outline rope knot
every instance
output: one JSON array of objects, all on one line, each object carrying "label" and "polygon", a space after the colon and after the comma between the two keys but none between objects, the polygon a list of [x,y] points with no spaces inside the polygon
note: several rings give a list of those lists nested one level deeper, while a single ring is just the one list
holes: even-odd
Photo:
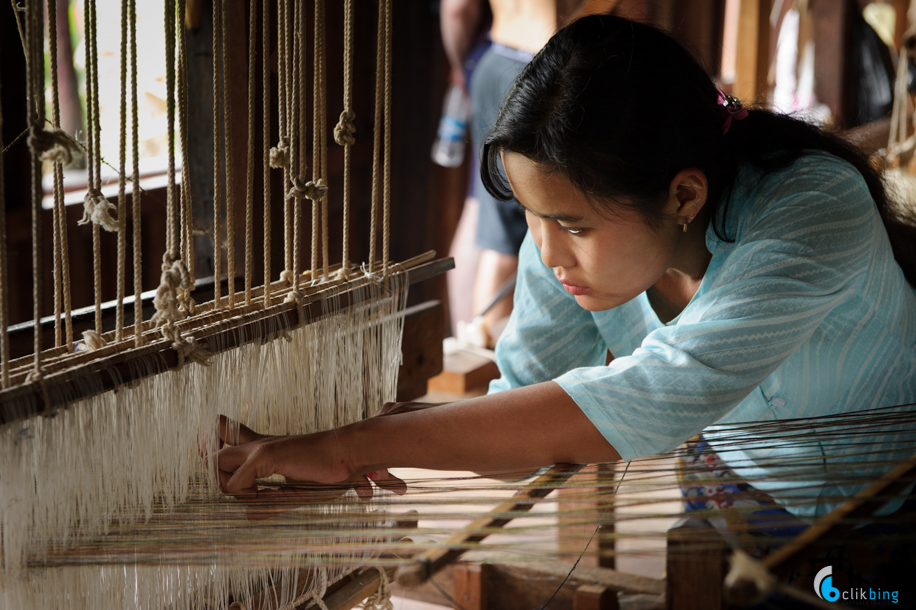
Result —
[{"label": "rope knot", "polygon": [[180,331],[173,323],[170,322],[162,326],[161,331],[162,337],[171,342],[170,347],[175,350],[178,356],[178,363],[179,369],[188,362],[195,362],[202,366],[210,366],[210,361],[211,353],[198,343],[195,337],[182,338]]},{"label": "rope knot", "polygon": [[116,220],[111,217],[110,210],[115,210],[116,208],[98,189],[90,188],[87,192],[84,199],[84,213],[82,218],[77,224],[84,225],[91,222],[100,226],[107,231],[112,232],[118,232],[118,224]]},{"label": "rope knot", "polygon": [[67,132],[57,127],[46,129],[33,125],[29,130],[27,142],[30,149],[38,153],[43,161],[59,162],[63,164],[72,163],[73,155],[79,151],[74,141]]},{"label": "rope knot", "polygon": [[342,146],[349,146],[355,144],[355,113],[351,110],[345,110],[341,112],[338,124],[334,127],[334,138],[336,143]]},{"label": "rope knot", "polygon": [[289,167],[289,146],[288,139],[282,136],[277,146],[271,148],[269,152],[269,163],[272,168],[285,168]]},{"label": "rope knot", "polygon": [[323,200],[327,194],[328,188],[324,180],[320,179],[316,182],[318,183],[310,181],[305,185],[307,197],[311,200],[317,202]]},{"label": "rope knot", "polygon": [[280,274],[279,279],[284,282],[288,285],[292,285],[294,277],[292,271],[288,270],[283,270]]},{"label": "rope knot", "polygon": [[288,200],[293,199],[303,199],[307,198],[307,184],[305,184],[298,178],[294,178],[292,181],[292,185],[287,192],[286,197]]},{"label": "rope knot", "polygon": [[82,332],[83,342],[77,345],[77,351],[94,351],[103,348],[107,346],[107,342],[102,335],[92,330],[88,330]]},{"label": "rope knot", "polygon": [[286,296],[284,300],[285,303],[299,303],[303,296],[300,292],[296,291],[290,291]]}]

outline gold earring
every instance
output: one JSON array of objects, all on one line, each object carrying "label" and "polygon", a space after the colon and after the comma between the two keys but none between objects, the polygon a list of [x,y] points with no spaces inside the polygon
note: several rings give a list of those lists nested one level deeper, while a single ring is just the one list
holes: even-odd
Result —
[{"label": "gold earring", "polygon": [[687,231],[688,226],[688,222],[684,222],[684,223],[682,226],[682,232],[686,233]]},{"label": "gold earring", "polygon": [[694,215],[686,219],[682,226],[682,232],[686,233],[687,232],[688,224],[694,219]]}]

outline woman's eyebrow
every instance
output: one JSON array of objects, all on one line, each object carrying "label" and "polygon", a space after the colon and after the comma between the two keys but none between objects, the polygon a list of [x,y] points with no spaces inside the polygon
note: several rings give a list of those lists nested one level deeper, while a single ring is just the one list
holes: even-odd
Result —
[{"label": "woman's eyebrow", "polygon": [[553,219],[563,222],[573,223],[585,221],[585,217],[565,214],[539,214],[528,208],[516,198],[516,201],[523,210],[534,215],[535,216],[540,218]]}]

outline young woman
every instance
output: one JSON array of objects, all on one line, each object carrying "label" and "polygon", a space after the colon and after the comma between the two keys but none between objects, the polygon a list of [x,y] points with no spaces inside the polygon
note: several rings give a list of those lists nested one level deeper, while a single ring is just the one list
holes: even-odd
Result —
[{"label": "young woman", "polygon": [[[852,412],[916,402],[916,231],[893,214],[879,176],[859,152],[836,137],[793,118],[750,108],[722,95],[691,55],[661,31],[617,17],[595,16],[580,19],[555,35],[518,78],[482,151],[482,178],[493,196],[521,203],[530,231],[521,249],[515,309],[496,350],[502,377],[491,385],[488,396],[425,409],[396,404],[380,416],[332,431],[303,436],[263,437],[243,427],[238,444],[221,449],[217,462],[226,493],[258,496],[255,480],[272,474],[325,483],[365,483],[367,474],[383,485],[397,485],[386,469],[403,466],[484,471],[529,471],[559,462],[588,463],[628,460],[671,450],[701,432],[716,449],[715,423],[769,421]],[[791,449],[769,445],[764,436],[751,446],[718,449],[724,464],[740,461],[765,482],[774,462],[792,460]],[[824,502],[792,502],[792,491],[777,483],[760,485],[801,517],[819,514],[862,487],[830,483],[823,479]],[[912,453],[912,433],[886,431],[885,446],[898,446],[901,461]],[[823,447],[824,471],[848,458]],[[888,468],[874,460],[875,473]]]}]

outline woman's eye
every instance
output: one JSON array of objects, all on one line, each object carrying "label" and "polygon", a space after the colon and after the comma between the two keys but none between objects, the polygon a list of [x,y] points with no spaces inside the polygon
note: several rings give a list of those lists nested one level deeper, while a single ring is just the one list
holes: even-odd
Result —
[{"label": "woman's eye", "polygon": [[569,234],[574,235],[580,235],[584,233],[586,229],[580,228],[573,228],[560,225],[561,230]]}]

